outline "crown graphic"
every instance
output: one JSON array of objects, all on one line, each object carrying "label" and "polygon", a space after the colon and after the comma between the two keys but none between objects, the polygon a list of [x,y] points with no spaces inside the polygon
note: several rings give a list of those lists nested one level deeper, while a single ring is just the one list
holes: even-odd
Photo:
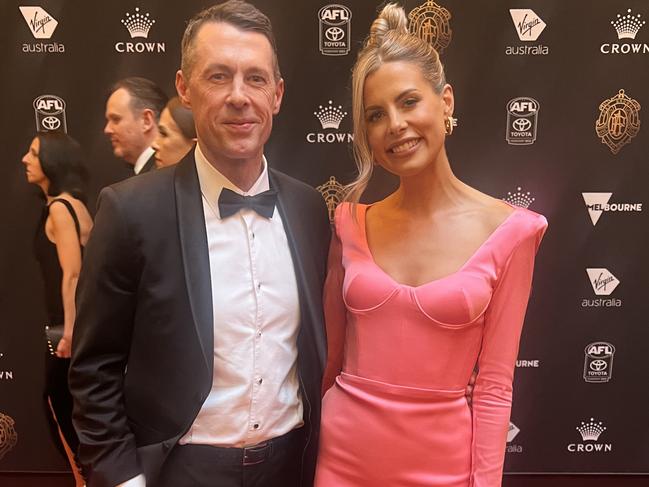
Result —
[{"label": "crown graphic", "polygon": [[323,129],[338,129],[342,120],[347,114],[347,112],[343,111],[342,106],[333,106],[332,101],[328,100],[328,105],[324,107],[321,104],[318,111],[313,113],[319,120]]},{"label": "crown graphic", "polygon": [[524,208],[528,208],[535,200],[535,198],[531,196],[531,192],[522,192],[522,187],[517,187],[516,193],[508,192],[506,197],[503,200],[513,205],[518,206]]},{"label": "crown graphic", "polygon": [[126,18],[121,20],[122,24],[126,27],[130,34],[131,38],[141,37],[142,38],[147,38],[149,30],[155,22],[155,20],[149,18],[149,13],[143,14],[139,13],[140,9],[136,6],[134,14],[126,13]]},{"label": "crown graphic", "polygon": [[637,33],[646,22],[644,20],[640,20],[641,14],[633,15],[631,13],[631,9],[627,9],[627,15],[617,14],[617,19],[611,22],[617,31],[618,39],[622,39],[626,38],[631,39],[635,39]]},{"label": "crown graphic", "polygon": [[582,421],[580,427],[575,428],[581,435],[583,441],[597,441],[599,437],[606,429],[606,427],[604,427],[602,422],[595,422],[593,418],[590,418],[590,422],[586,423]]}]

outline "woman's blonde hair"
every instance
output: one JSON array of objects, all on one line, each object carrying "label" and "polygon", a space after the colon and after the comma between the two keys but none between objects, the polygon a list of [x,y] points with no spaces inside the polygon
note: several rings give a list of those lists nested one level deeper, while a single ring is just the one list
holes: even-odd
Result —
[{"label": "woman's blonde hair", "polygon": [[369,34],[352,70],[352,96],[354,133],[353,152],[358,171],[357,179],[347,186],[346,200],[357,203],[369,183],[373,170],[374,159],[367,140],[363,95],[365,79],[385,63],[398,61],[411,63],[419,67],[424,77],[431,85],[436,93],[441,93],[446,82],[443,67],[436,50],[425,41],[408,31],[408,22],[404,9],[395,3],[389,3],[382,10],[371,26]]}]

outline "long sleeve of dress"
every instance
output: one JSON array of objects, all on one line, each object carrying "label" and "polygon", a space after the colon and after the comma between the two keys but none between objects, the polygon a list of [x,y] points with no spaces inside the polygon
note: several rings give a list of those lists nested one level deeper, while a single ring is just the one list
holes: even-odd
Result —
[{"label": "long sleeve of dress", "polygon": [[343,288],[344,270],[342,262],[342,246],[336,232],[333,231],[328,260],[328,270],[324,288],[323,301],[327,336],[327,363],[323,377],[322,396],[333,385],[342,368],[346,330],[346,309],[343,299]]},{"label": "long sleeve of dress", "polygon": [[478,360],[478,374],[473,395],[473,426],[472,463],[470,487],[499,487],[501,483],[507,431],[510,415],[512,396],[512,385],[515,363],[517,357],[520,337],[530,293],[535,256],[538,246],[547,226],[545,218],[539,215],[521,230],[521,237],[502,267],[498,276],[493,295],[485,316],[485,324],[482,347]]}]

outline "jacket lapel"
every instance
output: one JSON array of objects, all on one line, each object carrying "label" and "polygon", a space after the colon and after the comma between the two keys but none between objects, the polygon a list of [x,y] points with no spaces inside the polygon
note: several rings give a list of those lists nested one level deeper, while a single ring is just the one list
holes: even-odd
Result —
[{"label": "jacket lapel", "polygon": [[213,369],[213,349],[214,343],[213,312],[209,256],[202,200],[199,182],[195,164],[194,151],[190,151],[176,167],[175,178],[175,192],[178,227],[184,271],[185,282],[188,294],[194,324],[201,347],[208,373],[211,374]]}]

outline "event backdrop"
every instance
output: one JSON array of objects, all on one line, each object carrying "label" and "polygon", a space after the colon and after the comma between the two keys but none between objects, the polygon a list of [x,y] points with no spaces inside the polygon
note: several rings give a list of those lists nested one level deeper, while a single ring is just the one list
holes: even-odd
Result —
[{"label": "event backdrop", "polygon": [[[538,256],[534,285],[517,364],[513,410],[507,447],[506,471],[513,473],[649,473],[649,404],[647,347],[648,339],[649,232],[644,204],[647,194],[649,139],[641,121],[649,104],[649,3],[645,0],[513,0],[509,1],[409,0],[405,2],[412,28],[440,49],[449,81],[454,88],[459,126],[446,143],[452,167],[462,180],[489,194],[546,215],[550,226]],[[29,5],[3,0],[0,36],[1,91],[3,95],[0,185],[3,224],[0,301],[0,471],[64,471],[67,466],[49,438],[41,398],[44,354],[42,285],[32,253],[32,237],[42,206],[37,191],[26,183],[21,160],[36,130],[62,128],[83,143],[91,176],[91,211],[100,188],[131,175],[126,164],[115,159],[102,132],[107,88],[120,77],[139,75],[155,80],[171,96],[180,57],[179,45],[186,19],[212,2],[201,0],[178,2],[122,0],[111,2],[44,0]],[[273,19],[287,93],[266,152],[271,165],[319,188],[332,208],[355,173],[352,157],[350,71],[357,51],[379,6],[376,0],[340,0],[338,5],[319,0],[260,0],[254,2]],[[366,201],[379,200],[395,188],[395,179],[378,171],[366,195]]]}]

